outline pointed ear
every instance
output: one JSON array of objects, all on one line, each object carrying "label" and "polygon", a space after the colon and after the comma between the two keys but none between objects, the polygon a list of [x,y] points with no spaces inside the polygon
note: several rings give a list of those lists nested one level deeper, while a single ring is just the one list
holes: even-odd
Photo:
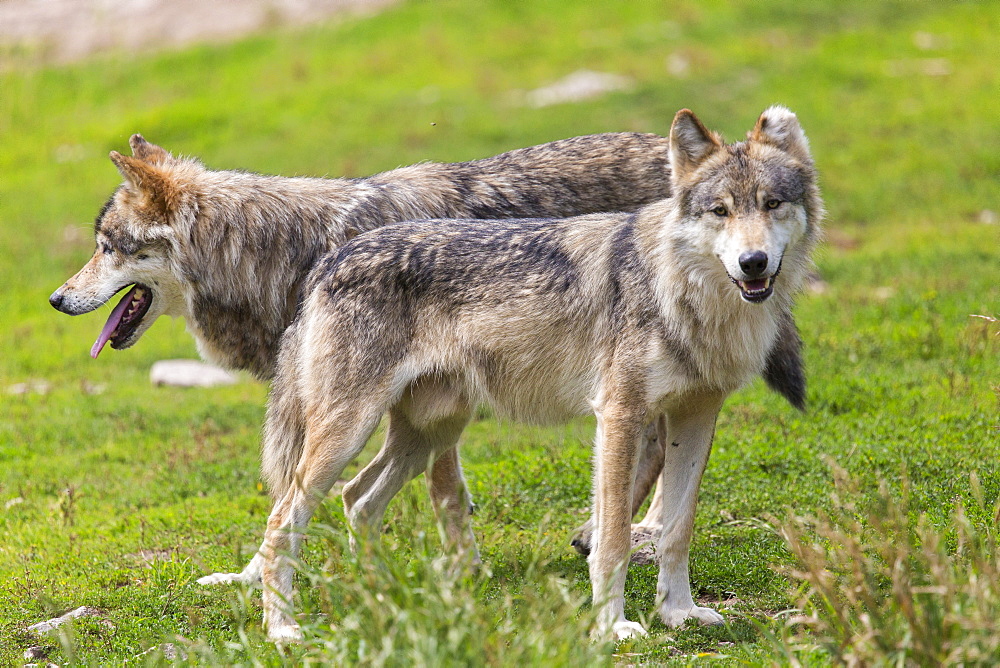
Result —
[{"label": "pointed ear", "polygon": [[748,134],[748,138],[752,141],[770,144],[788,153],[794,157],[808,164],[812,163],[808,141],[795,114],[783,106],[776,105],[765,110],[760,116],[753,130]]},{"label": "pointed ear", "polygon": [[157,167],[135,157],[125,156],[112,150],[109,156],[125,180],[128,188],[147,197],[150,202],[160,208],[163,212],[167,212],[173,199],[172,195],[174,191],[166,175]]},{"label": "pointed ear", "polygon": [[135,134],[130,137],[129,143],[133,153],[133,156],[152,164],[162,164],[172,159],[172,155],[164,149],[147,141],[141,134]]},{"label": "pointed ear", "polygon": [[683,109],[676,114],[670,132],[670,155],[672,171],[675,179],[680,179],[696,169],[709,155],[723,146],[721,138],[715,133],[708,130],[689,109]]}]

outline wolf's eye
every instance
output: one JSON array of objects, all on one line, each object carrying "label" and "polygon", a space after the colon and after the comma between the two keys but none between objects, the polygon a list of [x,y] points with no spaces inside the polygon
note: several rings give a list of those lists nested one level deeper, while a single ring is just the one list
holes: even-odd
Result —
[{"label": "wolf's eye", "polygon": [[102,252],[105,254],[111,254],[114,250],[109,246],[105,244],[103,244],[101,248],[102,248]]},{"label": "wolf's eye", "polygon": [[725,217],[728,213],[728,211],[726,207],[722,205],[712,208],[712,212],[717,216],[721,217]]},{"label": "wolf's eye", "polygon": [[782,203],[781,200],[775,199],[771,199],[766,201],[766,207],[769,209],[776,209]]},{"label": "wolf's eye", "polygon": [[136,256],[138,260],[143,260],[148,259],[148,255],[144,253],[140,253]]}]

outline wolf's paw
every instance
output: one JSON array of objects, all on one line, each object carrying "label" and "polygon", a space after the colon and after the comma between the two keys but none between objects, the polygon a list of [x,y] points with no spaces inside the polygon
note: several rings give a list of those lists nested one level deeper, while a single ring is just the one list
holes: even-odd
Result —
[{"label": "wolf's paw", "polygon": [[299,643],[303,641],[303,634],[298,624],[292,623],[269,627],[267,634],[268,640],[279,645]]},{"label": "wolf's paw", "polygon": [[641,522],[632,524],[631,527],[632,534],[646,534],[652,537],[658,537],[662,531],[662,523],[657,521],[646,521],[644,518]]},{"label": "wolf's paw", "polygon": [[215,573],[201,577],[197,581],[198,585],[211,586],[221,584],[243,584],[249,586],[260,586],[260,576],[256,573],[250,573],[242,572],[240,573]]},{"label": "wolf's paw", "polygon": [[678,627],[684,624],[688,618],[695,619],[702,625],[719,625],[724,623],[724,617],[718,612],[713,609],[705,607],[694,606],[693,608],[683,609],[676,608],[668,610],[667,609],[661,610],[661,618],[666,625],[672,627]]},{"label": "wolf's paw", "polygon": [[625,620],[622,620],[614,623],[612,630],[616,640],[622,640],[635,637],[639,637],[647,635],[647,631],[638,623]]},{"label": "wolf's paw", "polygon": [[589,522],[579,527],[571,541],[571,545],[576,549],[578,553],[585,557],[589,555],[591,551],[592,529],[591,523]]},{"label": "wolf's paw", "polygon": [[647,635],[647,631],[638,623],[629,621],[621,618],[620,620],[612,623],[610,627],[599,624],[591,630],[590,636],[593,641],[603,641],[611,639],[618,641]]}]

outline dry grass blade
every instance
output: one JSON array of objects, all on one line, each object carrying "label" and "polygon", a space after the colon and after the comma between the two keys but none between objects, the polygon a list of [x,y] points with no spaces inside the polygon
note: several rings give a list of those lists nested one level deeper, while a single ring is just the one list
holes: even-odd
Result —
[{"label": "dry grass blade", "polygon": [[[996,664],[1000,659],[1000,637],[996,632],[996,619],[1000,618],[1000,554],[997,549],[997,522],[1000,506],[992,509],[993,522],[980,527],[972,522],[962,504],[955,508],[949,526],[938,527],[910,514],[905,484],[902,499],[894,498],[883,485],[871,506],[861,511],[848,500],[862,497],[843,469],[835,468],[836,490],[832,513],[814,518],[794,516],[784,523],[782,534],[800,566],[788,574],[805,584],[800,614],[789,621],[782,640],[803,652],[820,646],[838,662],[848,665],[913,665]],[[973,474],[971,483],[977,505],[984,505],[978,478]]]}]

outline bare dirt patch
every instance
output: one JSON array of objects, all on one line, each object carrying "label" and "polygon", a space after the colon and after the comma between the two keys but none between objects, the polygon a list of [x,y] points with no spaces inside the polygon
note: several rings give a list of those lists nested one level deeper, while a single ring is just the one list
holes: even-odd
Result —
[{"label": "bare dirt patch", "polygon": [[134,52],[182,47],[194,43],[231,41],[242,36],[278,26],[302,26],[322,22],[335,17],[374,13],[399,0],[250,0],[219,2],[198,0],[0,0],[0,65],[9,65],[26,60],[49,63],[68,63],[102,52],[116,50]]}]

